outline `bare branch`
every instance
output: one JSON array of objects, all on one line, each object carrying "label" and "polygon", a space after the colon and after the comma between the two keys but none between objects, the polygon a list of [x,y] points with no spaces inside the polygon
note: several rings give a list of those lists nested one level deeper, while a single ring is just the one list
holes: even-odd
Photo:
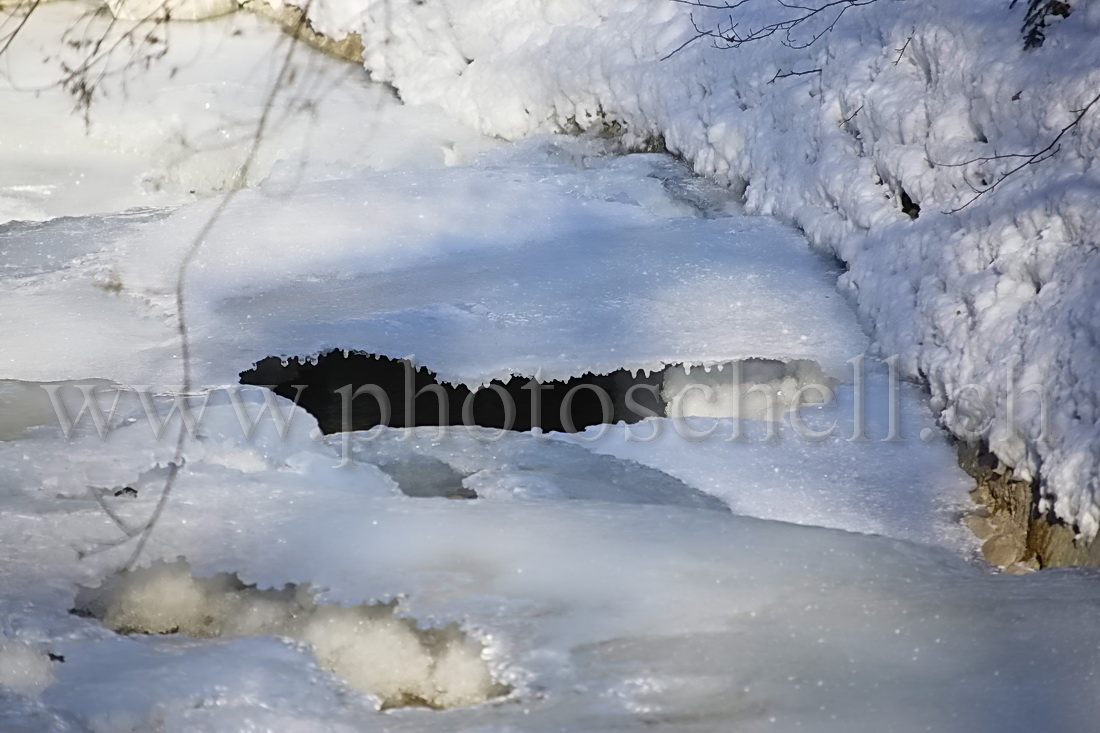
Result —
[{"label": "bare branch", "polygon": [[[186,394],[192,391],[193,381],[191,371],[190,350],[191,346],[184,291],[189,268],[213,228],[234,198],[245,186],[247,178],[267,129],[276,97],[293,74],[291,62],[298,45],[298,32],[291,36],[289,45],[279,72],[264,104],[249,151],[243,164],[238,168],[232,187],[228,190],[192,242],[178,270],[175,294],[177,309],[177,332],[181,346],[182,382],[181,391]],[[168,503],[177,479],[180,467],[183,463],[183,455],[187,434],[185,423],[181,421],[174,458],[169,467],[169,471],[154,510],[138,534],[137,543],[125,567],[130,570],[136,565]],[[307,3],[299,19],[300,26],[305,24],[310,4]]]},{"label": "bare branch", "polygon": [[672,2],[698,7],[710,9],[716,9],[727,10],[739,8],[753,0],[739,0],[733,3],[713,4],[706,3],[693,0],[672,0]]},{"label": "bare branch", "polygon": [[1073,111],[1075,115],[1071,122],[1061,129],[1048,145],[1040,150],[1030,153],[1015,153],[997,154],[990,156],[977,157],[957,163],[938,163],[944,167],[961,167],[976,163],[1015,159],[1022,159],[1022,162],[1009,170],[998,175],[992,183],[979,187],[969,184],[975,195],[959,206],[944,213],[955,213],[969,206],[982,196],[993,191],[1006,180],[1026,167],[1039,164],[1054,156],[1060,151],[1062,138],[1077,126],[1093,106],[1100,102],[1100,93],[1081,108]]},{"label": "bare branch", "polygon": [[89,486],[89,494],[97,501],[104,512],[115,524],[123,533],[128,538],[133,536],[140,530],[130,527],[127,522],[110,507],[106,501],[102,492],[95,489]]},{"label": "bare branch", "polygon": [[0,55],[4,54],[12,44],[41,2],[43,0],[33,0],[26,12],[12,32],[4,39],[4,44],[0,49]]},{"label": "bare branch", "polygon": [[896,49],[898,52],[898,56],[893,63],[894,67],[898,65],[903,57],[906,50],[907,50],[908,46],[912,40],[913,36],[911,34],[900,49]]},{"label": "bare branch", "polygon": [[[90,122],[89,116],[90,108],[103,81],[108,75],[123,74],[136,67],[146,69],[166,54],[167,46],[159,34],[166,24],[166,17],[158,14],[161,8],[152,11],[144,18],[133,21],[127,26],[113,16],[104,24],[92,31],[94,19],[108,13],[104,7],[86,12],[79,21],[64,32],[61,38],[62,46],[81,51],[83,55],[81,61],[72,65],[63,59],[60,63],[62,75],[57,84],[75,98],[75,109],[83,114],[86,125]],[[110,63],[119,53],[129,51],[127,61],[120,65]]]},{"label": "bare branch", "polygon": [[[695,34],[663,58],[668,59],[697,40],[709,38],[714,48],[725,49],[736,48],[744,44],[766,39],[778,33],[782,34],[781,44],[791,48],[798,49],[809,47],[825,34],[834,28],[847,10],[872,4],[877,0],[829,0],[819,5],[802,5],[782,0],[772,0],[778,5],[793,12],[782,19],[743,31],[731,12],[725,24],[720,23],[713,27],[701,27],[692,14],[691,19]],[[738,0],[732,3],[713,4],[695,0],[671,0],[680,4],[711,10],[737,10],[753,0]],[[797,28],[821,15],[826,19],[823,27],[811,32],[807,40],[796,40],[794,33]]]},{"label": "bare branch", "polygon": [[766,83],[771,84],[778,79],[786,78],[790,77],[807,75],[817,73],[821,73],[823,69],[817,68],[818,69],[813,69],[801,71],[796,71],[782,72],[778,70],[771,80]]},{"label": "bare branch", "polygon": [[[165,55],[167,48],[166,27],[171,16],[164,4],[120,32],[121,21],[113,17],[92,35],[87,25],[70,28],[63,37],[63,43],[73,48],[86,51],[82,61],[72,66],[62,63],[63,76],[59,85],[77,97],[77,111],[83,111],[86,122],[97,86],[111,71],[110,59],[121,50],[128,49],[132,55],[121,71],[131,68],[136,64],[146,66]],[[175,299],[177,312],[176,331],[179,339],[182,370],[181,393],[188,394],[193,391],[190,331],[185,290],[189,269],[215,225],[239,192],[245,187],[260,146],[271,123],[276,98],[289,83],[295,73],[292,63],[310,6],[307,2],[299,18],[297,32],[289,33],[289,44],[276,78],[265,100],[245,159],[236,171],[233,182],[190,245],[177,272]],[[169,463],[167,475],[152,511],[146,520],[135,527],[113,510],[98,490],[89,489],[90,493],[121,533],[121,537],[76,551],[81,559],[112,550],[137,540],[124,568],[132,569],[137,563],[168,504],[183,464],[187,432],[185,424],[181,424],[173,458]],[[16,28],[4,38],[0,54],[7,50],[41,0],[35,0]],[[90,20],[97,11],[83,17]],[[164,38],[157,31],[164,31]]]}]

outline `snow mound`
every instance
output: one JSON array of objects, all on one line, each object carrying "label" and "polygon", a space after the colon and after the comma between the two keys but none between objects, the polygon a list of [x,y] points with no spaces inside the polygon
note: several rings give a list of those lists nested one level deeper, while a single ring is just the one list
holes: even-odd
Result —
[{"label": "snow mound", "polygon": [[[41,691],[53,681],[53,670],[54,662],[47,653],[31,643],[0,637],[0,689],[5,688],[20,694],[33,694]],[[0,708],[4,701],[0,696]]]},{"label": "snow mound", "polygon": [[[291,584],[278,591],[246,585],[234,574],[222,573],[209,578],[196,578],[185,559],[114,574],[96,588],[83,588],[77,595],[74,611],[100,619],[108,628],[122,634],[181,634],[201,638],[277,635],[307,642],[322,667],[345,679],[350,686],[378,697],[383,708],[418,706],[439,709],[477,704],[506,693],[508,689],[494,682],[479,645],[453,624],[440,628],[420,629],[414,621],[394,615],[395,604],[375,604],[350,607],[315,604],[308,587]],[[33,682],[42,674],[33,669],[22,676]],[[0,659],[8,652],[0,647]]]}]

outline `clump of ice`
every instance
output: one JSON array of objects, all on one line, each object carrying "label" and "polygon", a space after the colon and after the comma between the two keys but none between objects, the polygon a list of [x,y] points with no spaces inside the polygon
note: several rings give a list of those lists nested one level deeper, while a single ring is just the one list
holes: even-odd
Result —
[{"label": "clump of ice", "polygon": [[48,653],[30,643],[0,637],[0,688],[7,688],[21,694],[36,694],[52,683],[54,662],[50,659]]},{"label": "clump of ice", "polygon": [[617,504],[645,504],[669,507],[686,507],[728,513],[730,508],[721,500],[689,485],[663,471],[607,455],[596,455],[583,446],[548,439],[542,434],[526,434],[501,431],[489,441],[461,426],[438,431],[425,431],[379,428],[350,439],[333,435],[332,442],[346,440],[356,462],[377,465],[398,483],[403,494],[411,496],[445,496],[449,498],[480,498],[492,502],[545,502],[578,501]]},{"label": "clump of ice", "polygon": [[302,631],[302,638],[311,645],[321,665],[344,678],[353,687],[371,692],[382,699],[384,707],[417,706],[444,708],[478,704],[504,691],[494,683],[477,644],[469,641],[457,627],[421,630],[408,620],[394,616],[392,607],[387,605],[348,607],[332,606],[317,607]]},{"label": "clump of ice", "polygon": [[784,362],[766,359],[749,359],[717,366],[713,370],[699,366],[683,369],[666,369],[661,395],[669,417],[732,417],[779,422],[783,415],[804,406],[828,403],[833,397],[838,381],[826,376],[815,362],[807,360]]},{"label": "clump of ice", "polygon": [[202,638],[277,635],[309,643],[320,666],[343,678],[351,686],[379,697],[383,708],[418,706],[438,709],[477,704],[505,693],[508,689],[494,682],[479,645],[454,624],[439,628],[420,629],[413,620],[394,615],[394,604],[374,604],[349,607],[317,604],[307,586],[288,585],[282,589],[262,589],[244,584],[235,574],[222,573],[209,578],[196,578],[185,559],[114,574],[96,588],[83,588],[76,597],[75,611],[95,617],[116,632],[127,634],[181,634]]}]

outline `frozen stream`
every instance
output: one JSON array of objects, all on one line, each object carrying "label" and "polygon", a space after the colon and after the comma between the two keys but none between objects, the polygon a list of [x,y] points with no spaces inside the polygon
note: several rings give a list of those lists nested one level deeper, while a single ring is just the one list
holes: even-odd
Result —
[{"label": "frozen stream", "polygon": [[[181,376],[173,291],[182,258],[217,206],[217,180],[235,154],[165,160],[170,140],[210,140],[218,114],[185,115],[197,99],[218,103],[226,118],[247,119],[265,95],[262,72],[226,82],[225,73],[278,39],[257,19],[236,17],[180,31],[171,50],[193,61],[183,72],[130,88],[156,111],[109,111],[112,132],[67,129],[64,116],[18,151],[0,145],[0,344],[0,731],[702,730],[1088,731],[1100,714],[1100,585],[1091,571],[1049,571],[1016,578],[983,567],[961,522],[969,484],[916,387],[892,380],[835,284],[837,273],[792,230],[772,220],[744,216],[730,196],[665,155],[623,155],[596,138],[539,138],[506,145],[452,125],[438,110],[404,107],[327,59],[303,53],[300,74],[324,92],[312,118],[287,116],[251,185],[230,202],[199,248],[186,284],[195,398],[174,398]],[[240,373],[267,356],[309,358],[342,348],[414,360],[450,383],[477,386],[513,375],[547,380],[681,364],[696,368],[663,377],[669,416],[566,433],[383,428],[323,436],[311,415],[261,388],[235,388]],[[176,447],[179,413],[160,431],[174,401],[197,417],[171,496],[134,573],[120,576],[143,522],[155,511]],[[10,129],[52,124],[60,97],[21,97],[9,82]],[[84,149],[85,188],[77,190],[68,167],[35,164],[46,149]],[[771,418],[732,402],[753,385],[782,401]],[[62,2],[28,30],[28,49],[74,9]],[[833,393],[825,403],[788,410],[795,392],[817,381]],[[102,431],[79,408],[86,394],[103,405]],[[76,427],[62,430],[50,395],[61,397]],[[135,142],[119,153],[119,129],[132,129]],[[120,169],[143,172],[138,189]]]}]

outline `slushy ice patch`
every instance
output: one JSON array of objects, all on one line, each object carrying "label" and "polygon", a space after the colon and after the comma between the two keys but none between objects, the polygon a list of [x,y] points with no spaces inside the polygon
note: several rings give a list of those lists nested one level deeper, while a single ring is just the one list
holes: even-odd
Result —
[{"label": "slushy ice patch", "polygon": [[23,438],[29,428],[58,425],[58,412],[53,400],[58,401],[70,415],[77,415],[80,408],[79,397],[83,395],[81,388],[88,390],[96,388],[110,389],[115,386],[111,381],[97,379],[88,379],[76,381],[46,382],[41,383],[5,379],[0,381],[0,441],[14,440]]},{"label": "slushy ice patch", "polygon": [[450,425],[471,425],[524,432],[536,427],[545,431],[576,432],[595,425],[638,422],[648,417],[731,417],[777,421],[791,409],[829,401],[837,381],[825,375],[815,361],[750,359],[704,367],[677,363],[656,371],[620,369],[608,374],[585,374],[562,381],[539,382],[529,377],[515,376],[506,382],[494,381],[480,390],[440,382],[433,372],[404,360],[359,353],[330,352],[311,360],[268,357],[240,375],[242,384],[268,386],[315,415],[324,433],[367,429],[380,425],[399,428]]},{"label": "slushy ice patch", "polygon": [[180,560],[111,575],[98,588],[81,588],[73,612],[97,618],[109,628],[121,634],[181,634],[201,638],[274,635],[308,643],[320,666],[344,679],[352,687],[378,696],[383,708],[417,706],[437,709],[473,705],[507,693],[509,689],[493,680],[479,645],[454,624],[439,628],[420,629],[413,620],[395,616],[393,603],[350,606],[316,604],[307,586],[288,585],[281,589],[262,589],[242,583],[236,575],[225,573],[208,578],[195,578],[187,561]]},{"label": "slushy ice patch", "polygon": [[802,406],[815,405],[829,402],[839,381],[826,376],[816,362],[806,360],[782,361],[761,359],[750,359],[724,364],[708,370],[701,367],[671,367],[665,370],[661,395],[668,417],[735,417],[758,420],[780,421],[783,414]]},{"label": "slushy ice patch", "polygon": [[412,454],[377,462],[379,468],[394,480],[403,494],[416,498],[478,499],[477,492],[462,483],[466,477],[441,460],[428,456]]}]

